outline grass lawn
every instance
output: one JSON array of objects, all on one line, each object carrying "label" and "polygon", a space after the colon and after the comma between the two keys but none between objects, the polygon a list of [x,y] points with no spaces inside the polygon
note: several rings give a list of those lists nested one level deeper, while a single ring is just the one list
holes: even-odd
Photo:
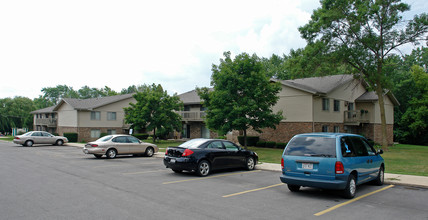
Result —
[{"label": "grass lawn", "polygon": [[[428,176],[428,146],[410,145],[398,144],[390,147],[388,151],[381,155],[385,159],[385,164],[386,170],[384,171],[388,173],[401,174],[424,176]],[[260,148],[254,147],[249,147],[247,148],[258,153],[260,162],[275,163],[279,164],[281,161],[281,157],[283,149]]]},{"label": "grass lawn", "polygon": [[[165,149],[170,146],[177,146],[184,142],[183,141],[167,140],[159,140],[155,143],[159,148],[159,152],[165,152]],[[153,140],[141,140],[148,143],[153,143]]]},{"label": "grass lawn", "polygon": [[390,149],[382,155],[385,161],[385,172],[389,173],[400,174],[416,175],[421,176],[428,176],[428,146],[398,144],[393,146],[388,148]]},{"label": "grass lawn", "polygon": [[15,136],[2,136],[1,135],[0,140],[9,141],[13,141],[14,137]]}]

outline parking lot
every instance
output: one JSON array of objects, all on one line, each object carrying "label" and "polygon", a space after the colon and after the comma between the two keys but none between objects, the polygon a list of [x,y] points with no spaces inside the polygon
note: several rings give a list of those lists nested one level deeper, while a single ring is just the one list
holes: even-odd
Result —
[{"label": "parking lot", "polygon": [[165,168],[161,158],[121,156],[115,159],[97,159],[91,155],[86,155],[78,148],[70,146],[46,146],[24,147],[0,141],[0,193],[0,207],[1,219],[180,219],[359,219],[363,218],[384,219],[428,219],[428,190],[422,188],[386,185],[376,186],[368,184],[358,187],[356,199],[350,200],[343,199],[338,192],[306,188],[297,193],[291,193],[279,179],[280,173],[260,170],[249,171],[241,170],[230,170],[216,172],[207,177],[200,177],[186,172],[177,174]]}]

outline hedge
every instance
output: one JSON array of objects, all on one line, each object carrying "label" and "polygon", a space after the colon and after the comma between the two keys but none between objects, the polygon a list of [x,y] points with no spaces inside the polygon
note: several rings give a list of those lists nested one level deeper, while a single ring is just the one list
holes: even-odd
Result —
[{"label": "hedge", "polygon": [[272,141],[266,141],[266,147],[270,148],[274,148],[276,146],[276,142]]},{"label": "hedge", "polygon": [[286,147],[287,143],[277,143],[276,146],[276,148],[283,149]]},{"label": "hedge", "polygon": [[258,141],[256,144],[257,147],[262,147],[262,148],[266,147],[266,142],[264,141]]},{"label": "hedge", "polygon": [[142,134],[133,134],[133,136],[141,140],[145,140],[148,139],[149,135],[149,134],[144,133]]},{"label": "hedge", "polygon": [[[259,141],[259,137],[257,136],[247,136],[247,146],[256,146],[257,142]],[[238,140],[239,142],[242,146],[246,145],[244,143],[244,136],[238,136]]]},{"label": "hedge", "polygon": [[63,136],[67,138],[69,141],[70,142],[77,142],[78,140],[78,134],[76,133],[64,133],[64,134]]}]

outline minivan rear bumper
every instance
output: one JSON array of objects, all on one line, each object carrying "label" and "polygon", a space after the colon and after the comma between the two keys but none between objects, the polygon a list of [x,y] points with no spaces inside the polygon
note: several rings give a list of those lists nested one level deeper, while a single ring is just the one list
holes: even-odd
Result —
[{"label": "minivan rear bumper", "polygon": [[280,180],[284,183],[292,185],[321,188],[328,189],[345,189],[345,188],[347,184],[347,178],[343,176],[343,179],[328,180],[316,179],[311,178],[313,179],[299,177],[289,176],[283,174],[280,176]]}]

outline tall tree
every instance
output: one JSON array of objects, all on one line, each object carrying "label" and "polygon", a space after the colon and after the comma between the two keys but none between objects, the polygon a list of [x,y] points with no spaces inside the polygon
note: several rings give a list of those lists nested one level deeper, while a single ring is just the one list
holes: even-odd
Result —
[{"label": "tall tree", "polygon": [[43,93],[43,98],[47,99],[55,104],[59,102],[61,98],[78,98],[79,96],[78,94],[73,88],[66,85],[58,85],[55,87],[45,87],[41,90],[44,94]]},{"label": "tall tree", "polygon": [[246,148],[246,142],[247,130],[251,128],[259,132],[264,128],[268,127],[273,128],[283,119],[282,112],[273,113],[272,108],[280,98],[277,95],[281,88],[278,84],[271,82],[269,78],[266,74],[260,59],[255,54],[251,56],[246,53],[238,54],[233,61],[230,52],[224,52],[224,59],[220,59],[220,63],[218,66],[213,64],[212,68],[211,85],[213,89],[212,91],[207,88],[198,89],[198,93],[204,101],[203,104],[207,108],[206,113],[206,121],[208,128],[218,131],[223,134],[233,130],[239,130],[243,131]]},{"label": "tall tree", "polygon": [[166,90],[164,91],[161,85],[152,84],[151,86],[141,86],[142,91],[137,92],[133,97],[136,99],[137,103],[130,103],[130,107],[124,108],[126,114],[125,115],[126,123],[132,124],[136,128],[151,130],[153,131],[154,141],[156,141],[156,132],[159,131],[169,133],[175,130],[180,131],[182,125],[181,122],[181,116],[175,112],[180,110],[182,106],[182,103],[177,95],[169,96]]},{"label": "tall tree", "polygon": [[32,100],[28,98],[22,97],[14,97],[13,99],[11,98],[0,99],[0,131],[5,132],[10,132],[12,128],[25,128],[32,129],[33,122],[33,118],[30,112],[36,109]]},{"label": "tall tree", "polygon": [[388,78],[385,69],[385,62],[393,50],[398,50],[400,46],[409,43],[413,43],[417,44],[421,41],[426,40],[426,34],[428,30],[428,18],[427,14],[416,15],[412,20],[408,21],[405,29],[401,24],[404,22],[400,13],[410,10],[410,6],[397,0],[344,0],[340,1],[332,0],[321,0],[321,7],[314,11],[308,24],[299,28],[302,37],[307,40],[309,46],[315,44],[319,44],[323,45],[318,57],[324,58],[329,63],[329,59],[343,63],[352,68],[355,75],[364,79],[377,94],[380,107],[380,113],[382,132],[382,148],[387,149],[388,144],[387,139],[385,110],[384,105],[384,95],[385,89],[388,89]]}]

